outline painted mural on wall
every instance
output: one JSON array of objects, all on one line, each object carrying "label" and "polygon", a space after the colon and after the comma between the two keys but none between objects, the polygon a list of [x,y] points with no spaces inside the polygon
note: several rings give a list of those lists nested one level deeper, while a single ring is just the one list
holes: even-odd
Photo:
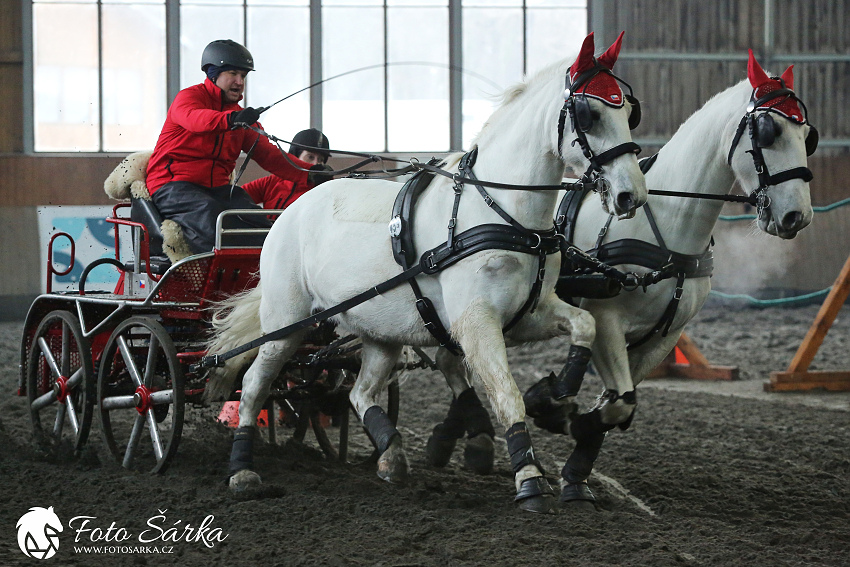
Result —
[{"label": "painted mural on wall", "polygon": [[[51,237],[58,232],[64,232],[73,239],[75,260],[72,270],[66,275],[52,277],[52,291],[78,291],[80,277],[87,265],[98,259],[106,257],[115,258],[115,225],[104,220],[112,213],[112,206],[42,206],[37,208],[41,256],[41,291],[46,292],[48,248]],[[112,291],[119,279],[119,272],[114,266],[104,265],[92,270],[86,278],[86,291]],[[54,240],[53,251],[53,265],[56,272],[64,272],[70,264],[72,247],[68,237],[59,237]],[[126,262],[132,261],[131,237],[127,229],[123,228],[120,234],[121,261]]]}]

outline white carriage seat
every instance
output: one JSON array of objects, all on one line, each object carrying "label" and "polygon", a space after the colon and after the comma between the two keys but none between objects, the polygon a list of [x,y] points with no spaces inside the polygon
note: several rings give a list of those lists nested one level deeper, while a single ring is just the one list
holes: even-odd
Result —
[{"label": "white carriage seat", "polygon": [[153,268],[156,256],[167,256],[168,261],[174,263],[192,254],[183,236],[182,229],[179,224],[171,220],[163,220],[152,201],[145,182],[146,168],[153,151],[142,151],[128,155],[110,174],[104,182],[104,190],[110,198],[118,200],[128,200],[132,202],[131,219],[145,225],[149,230],[152,264]]}]

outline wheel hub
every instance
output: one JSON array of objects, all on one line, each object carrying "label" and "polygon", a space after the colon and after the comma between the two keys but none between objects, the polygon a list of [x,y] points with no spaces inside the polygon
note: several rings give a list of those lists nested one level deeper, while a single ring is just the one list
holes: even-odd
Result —
[{"label": "wheel hub", "polygon": [[136,389],[133,399],[134,404],[139,414],[143,414],[152,406],[151,391],[146,386],[142,385]]},{"label": "wheel hub", "polygon": [[67,378],[63,376],[59,376],[54,383],[53,390],[56,396],[58,402],[63,403],[65,399],[70,393],[67,384]]}]

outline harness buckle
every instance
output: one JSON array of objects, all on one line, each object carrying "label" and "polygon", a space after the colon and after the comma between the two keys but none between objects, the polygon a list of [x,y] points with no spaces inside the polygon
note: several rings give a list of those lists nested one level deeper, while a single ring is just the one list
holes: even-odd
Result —
[{"label": "harness buckle", "polygon": [[456,218],[452,217],[449,221],[447,228],[450,229],[450,230],[455,228],[456,224]]},{"label": "harness buckle", "polygon": [[492,198],[489,194],[484,197],[484,200],[488,207],[492,207],[494,202],[493,198]]},{"label": "harness buckle", "polygon": [[673,295],[673,299],[678,300],[676,301],[680,300],[683,294],[683,287],[681,286],[677,286],[675,290]]},{"label": "harness buckle", "polygon": [[539,249],[542,243],[542,236],[538,233],[535,232],[531,234],[535,236],[536,236],[538,240],[536,241],[538,242],[533,245],[529,247],[532,248],[530,249],[535,250]]}]

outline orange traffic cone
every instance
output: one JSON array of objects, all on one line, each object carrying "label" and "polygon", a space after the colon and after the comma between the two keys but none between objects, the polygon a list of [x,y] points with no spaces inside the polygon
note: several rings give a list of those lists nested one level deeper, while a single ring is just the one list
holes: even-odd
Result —
[{"label": "orange traffic cone", "polygon": [[[240,401],[229,401],[224,403],[221,411],[217,419],[220,422],[231,428],[237,428],[239,423],[239,415],[238,410]],[[268,413],[266,409],[263,409],[258,416],[257,423],[257,427],[268,427]]]},{"label": "orange traffic cone", "polygon": [[675,364],[684,364],[686,365],[691,363],[690,362],[679,347],[677,345],[674,349],[675,355]]}]

